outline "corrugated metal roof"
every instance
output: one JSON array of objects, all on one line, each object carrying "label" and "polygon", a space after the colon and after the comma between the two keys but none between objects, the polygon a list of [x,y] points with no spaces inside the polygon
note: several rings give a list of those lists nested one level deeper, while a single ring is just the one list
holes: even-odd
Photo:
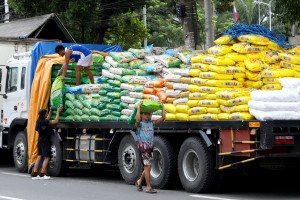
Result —
[{"label": "corrugated metal roof", "polygon": [[[71,35],[57,16],[56,14],[53,13],[29,18],[21,19],[0,24],[0,38],[15,39],[27,39],[31,38],[42,39],[46,39],[44,38],[39,38],[39,34],[49,23],[50,25],[49,21],[54,21],[54,24],[56,24],[58,30],[51,30],[54,31],[59,31],[59,33],[64,35],[61,37],[67,38],[68,42],[75,43],[74,39]],[[59,38],[45,38],[48,39],[61,39]]]}]

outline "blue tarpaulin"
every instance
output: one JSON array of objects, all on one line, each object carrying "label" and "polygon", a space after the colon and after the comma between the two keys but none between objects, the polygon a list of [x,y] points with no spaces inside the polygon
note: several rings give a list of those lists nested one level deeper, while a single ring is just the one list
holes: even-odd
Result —
[{"label": "blue tarpaulin", "polygon": [[[55,47],[59,44],[65,46],[63,47],[68,47],[76,43],[67,43],[47,42],[37,42],[33,48],[32,51],[32,55],[31,59],[32,59],[31,65],[30,84],[30,89],[33,79],[37,64],[40,58],[45,55],[51,54],[55,54]],[[91,50],[93,50],[105,52],[121,52],[123,51],[121,47],[117,45],[106,45],[88,44],[79,44],[86,47],[90,49]]]}]

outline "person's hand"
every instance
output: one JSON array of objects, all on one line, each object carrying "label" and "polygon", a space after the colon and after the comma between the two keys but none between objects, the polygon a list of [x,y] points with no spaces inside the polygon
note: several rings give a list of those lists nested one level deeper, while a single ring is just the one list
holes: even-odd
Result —
[{"label": "person's hand", "polygon": [[141,100],[138,105],[139,107],[140,108],[143,102],[143,100]]},{"label": "person's hand", "polygon": [[61,106],[57,108],[57,112],[59,112],[60,113],[63,109],[63,107]]},{"label": "person's hand", "polygon": [[62,76],[61,79],[63,82],[65,80],[65,76]]},{"label": "person's hand", "polygon": [[57,74],[57,76],[61,75],[62,71],[62,69],[60,69]]}]

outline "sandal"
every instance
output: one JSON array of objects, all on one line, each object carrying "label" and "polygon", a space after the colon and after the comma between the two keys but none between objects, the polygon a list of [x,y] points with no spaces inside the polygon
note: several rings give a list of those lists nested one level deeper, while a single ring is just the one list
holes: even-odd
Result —
[{"label": "sandal", "polygon": [[142,185],[139,185],[137,181],[136,183],[137,191],[141,192],[142,191],[143,191]]},{"label": "sandal", "polygon": [[148,190],[146,190],[146,193],[157,193],[157,191],[155,189],[151,188]]}]

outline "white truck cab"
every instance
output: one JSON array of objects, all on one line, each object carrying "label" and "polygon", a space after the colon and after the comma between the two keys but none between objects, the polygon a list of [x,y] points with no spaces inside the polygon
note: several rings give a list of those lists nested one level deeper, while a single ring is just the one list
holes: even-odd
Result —
[{"label": "white truck cab", "polygon": [[14,147],[14,154],[19,154],[16,157],[15,163],[25,170],[27,157],[26,150],[27,152],[27,139],[26,128],[27,124],[29,103],[30,95],[30,74],[31,56],[31,52],[26,52],[24,53],[16,54],[11,58],[10,58],[5,66],[4,65],[0,66],[0,148],[8,148]]}]

